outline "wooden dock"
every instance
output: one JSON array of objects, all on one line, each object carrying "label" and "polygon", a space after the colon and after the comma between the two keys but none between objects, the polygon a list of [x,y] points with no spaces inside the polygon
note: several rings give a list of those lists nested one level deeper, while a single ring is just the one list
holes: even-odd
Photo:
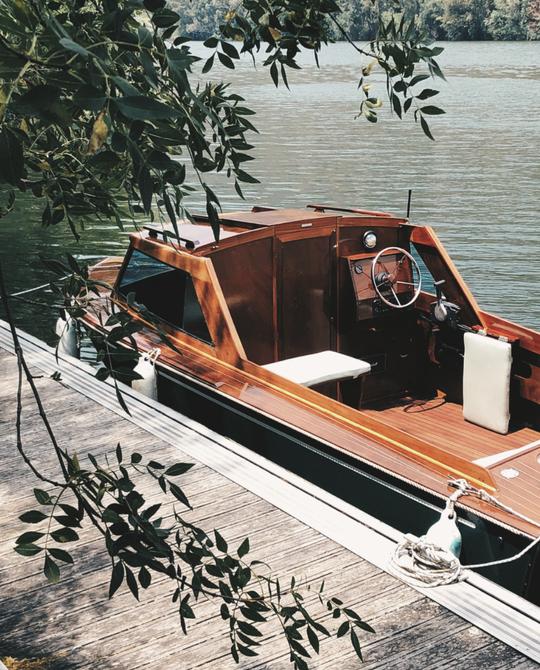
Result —
[{"label": "wooden dock", "polygon": [[[223,438],[187,420],[167,431],[167,422],[175,420],[173,411],[153,418],[152,407],[136,397],[130,398],[131,419],[112,403],[110,386],[96,382],[80,363],[61,363],[62,380],[54,381],[49,375],[57,365],[50,351],[28,338],[28,359],[37,374],[43,375],[37,382],[53,424],[64,443],[81,456],[89,450],[98,457],[112,451],[119,441],[126,453],[137,450],[168,464],[182,460],[197,463],[181,480],[194,508],[192,519],[207,530],[217,528],[233,543],[249,535],[253,557],[270,563],[274,571],[285,578],[293,574],[318,582],[326,578],[329,592],[352,604],[377,633],[362,636],[365,663],[360,663],[347,643],[322,643],[320,657],[313,658],[312,667],[322,670],[364,668],[487,668],[497,670],[537,668],[536,649],[526,640],[513,645],[532,652],[529,658],[449,610],[425,594],[413,589],[317,530],[320,505],[329,505],[329,499],[279,473],[266,471],[263,464],[245,460],[258,495],[238,483],[242,449],[226,451]],[[54,669],[93,668],[132,670],[147,667],[157,670],[227,669],[280,670],[289,667],[285,647],[277,631],[268,633],[259,657],[236,666],[228,654],[228,634],[215,603],[201,602],[197,607],[197,620],[183,637],[168,592],[169,584],[157,581],[137,603],[125,589],[108,601],[109,560],[98,535],[90,528],[84,529],[75,552],[75,567],[63,570],[63,580],[53,587],[44,581],[41,557],[24,559],[13,552],[14,540],[26,528],[17,517],[32,507],[32,489],[37,483],[15,450],[17,366],[4,327],[0,324],[0,657],[48,657]],[[25,391],[24,436],[28,452],[44,470],[52,471],[53,461],[39,417],[29,395]],[[362,538],[363,524],[340,510],[344,532],[350,527]],[[313,510],[313,521],[305,511],[302,522],[283,509]],[[512,621],[518,638],[523,626],[517,613]],[[213,454],[214,470],[204,464],[205,454]],[[372,556],[373,546],[366,546],[363,555]],[[291,495],[298,496],[291,509]]]}]

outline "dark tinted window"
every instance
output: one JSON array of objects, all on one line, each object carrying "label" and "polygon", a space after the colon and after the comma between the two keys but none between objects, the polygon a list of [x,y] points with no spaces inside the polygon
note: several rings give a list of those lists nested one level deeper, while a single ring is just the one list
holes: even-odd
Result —
[{"label": "dark tinted window", "polygon": [[212,342],[202,311],[195,292],[191,276],[182,270],[168,265],[139,251],[134,249],[131,254],[128,264],[120,280],[119,287],[119,293],[125,297],[130,293],[134,293],[136,302],[145,305],[150,312],[172,325],[208,343]]}]

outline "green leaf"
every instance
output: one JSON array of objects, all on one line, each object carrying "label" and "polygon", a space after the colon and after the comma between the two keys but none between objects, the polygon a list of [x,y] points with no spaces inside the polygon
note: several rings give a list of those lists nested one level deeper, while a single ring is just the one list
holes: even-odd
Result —
[{"label": "green leaf", "polygon": [[230,69],[234,69],[234,64],[232,60],[228,56],[221,52],[217,53],[219,61],[226,67]]},{"label": "green leaf", "polygon": [[243,182],[255,184],[260,183],[259,180],[242,170],[238,170],[236,173],[238,179]]},{"label": "green leaf", "polygon": [[238,649],[242,655],[250,657],[258,656],[258,653],[253,649],[250,648],[239,644],[237,645]]},{"label": "green leaf", "polygon": [[71,516],[63,515],[55,515],[54,518],[58,523],[65,527],[80,527],[80,523],[78,519]]},{"label": "green leaf", "polygon": [[131,463],[136,464],[140,463],[142,460],[142,456],[141,454],[137,452],[133,452],[131,455]]},{"label": "green leaf", "polygon": [[213,49],[218,46],[218,39],[215,37],[211,37],[209,38],[203,42],[203,45],[208,48]]},{"label": "green leaf", "polygon": [[239,663],[239,657],[237,649],[235,645],[232,645],[230,651],[231,655],[236,663]]},{"label": "green leaf", "polygon": [[278,87],[279,83],[279,75],[277,66],[275,62],[273,62],[270,68],[270,74],[273,81],[276,87]]},{"label": "green leaf", "polygon": [[42,521],[48,517],[40,511],[36,510],[32,510],[24,513],[18,518],[25,523],[38,523]]},{"label": "green leaf", "polygon": [[124,576],[124,567],[122,561],[117,561],[114,565],[112,570],[110,583],[109,588],[109,599],[111,599],[122,583]]},{"label": "green leaf", "polygon": [[422,75],[417,75],[412,78],[409,83],[410,88],[411,87],[419,83],[428,79],[430,79],[430,76],[426,74],[420,74]]},{"label": "green leaf", "polygon": [[129,589],[135,598],[139,601],[139,590],[137,581],[133,573],[130,568],[126,567],[125,570],[126,581]]},{"label": "green leaf", "polygon": [[85,48],[78,44],[72,40],[67,38],[63,38],[59,40],[60,45],[66,49],[73,52],[86,58],[91,55],[89,51]]},{"label": "green leaf", "polygon": [[253,637],[261,637],[262,633],[252,624],[244,621],[238,621],[237,624],[239,629],[246,635]]},{"label": "green leaf", "polygon": [[140,171],[138,181],[139,189],[145,213],[149,213],[151,209],[154,190],[153,181],[149,169],[143,166]]},{"label": "green leaf", "polygon": [[402,118],[402,112],[401,103],[399,97],[396,95],[391,95],[391,100],[394,112],[395,112],[400,119]]},{"label": "green leaf", "polygon": [[138,578],[141,585],[143,589],[147,589],[151,583],[151,574],[146,567],[142,566],[139,571]]},{"label": "green leaf", "polygon": [[179,610],[184,617],[187,618],[194,619],[195,615],[192,609],[188,603],[189,597],[190,599],[190,594],[188,594],[182,599]]},{"label": "green leaf", "polygon": [[238,549],[238,556],[241,558],[249,552],[250,546],[249,542],[249,538],[246,538],[241,544]]},{"label": "green leaf", "polygon": [[14,103],[14,108],[18,113],[31,116],[39,117],[42,121],[62,125],[69,123],[72,119],[69,109],[60,100],[61,93],[60,89],[55,86],[47,84],[40,84],[31,88]]},{"label": "green leaf", "polygon": [[439,91],[432,89],[424,89],[416,96],[418,99],[423,100],[438,95]]},{"label": "green leaf", "polygon": [[64,527],[56,530],[51,533],[51,537],[58,543],[63,543],[75,541],[79,539],[78,535],[73,529],[68,527]]},{"label": "green leaf", "polygon": [[355,625],[366,632],[375,633],[375,631],[370,625],[363,621],[358,618],[355,621]]},{"label": "green leaf", "polygon": [[205,63],[202,69],[202,73],[205,74],[213,67],[214,61],[214,54],[208,58]]},{"label": "green leaf", "polygon": [[35,488],[34,487],[33,492],[36,499],[41,505],[51,505],[52,503],[49,493],[41,489]]},{"label": "green leaf", "polygon": [[421,116],[420,119],[421,126],[423,131],[428,138],[434,141],[434,138],[430,130],[429,126],[427,122],[424,118],[425,117]]},{"label": "green leaf", "polygon": [[44,573],[47,579],[51,583],[57,583],[60,578],[60,570],[57,564],[51,559],[49,555],[46,555],[44,565]]},{"label": "green leaf", "polygon": [[169,487],[171,492],[175,497],[175,498],[181,502],[187,507],[191,509],[191,506],[187,498],[181,489],[173,483],[169,482]]},{"label": "green leaf", "polygon": [[130,119],[139,120],[161,120],[175,118],[180,115],[180,111],[170,106],[152,98],[140,95],[135,96],[128,96],[114,100],[114,103],[122,114]]},{"label": "green leaf", "polygon": [[351,628],[350,633],[350,634],[352,645],[358,657],[362,662],[364,660],[363,659],[361,651],[360,643],[357,635],[353,628]]},{"label": "green leaf", "polygon": [[194,464],[184,463],[177,463],[166,470],[164,474],[168,476],[175,476],[182,475],[193,467],[194,467]]},{"label": "green leaf", "polygon": [[198,59],[184,50],[169,48],[166,53],[167,60],[170,71],[177,77],[182,77],[186,71],[190,71],[191,65],[198,60]]},{"label": "green leaf", "polygon": [[307,636],[310,643],[312,647],[317,654],[319,653],[319,646],[320,648],[319,640],[314,630],[309,626],[307,628]]},{"label": "green leaf", "polygon": [[148,49],[151,49],[153,45],[153,37],[151,32],[144,26],[140,26],[137,31],[139,45]]},{"label": "green leaf", "polygon": [[44,536],[44,533],[35,531],[30,531],[24,533],[17,538],[16,543],[19,544],[27,544],[32,543]]},{"label": "green leaf", "polygon": [[349,630],[350,626],[349,621],[344,621],[339,627],[337,631],[336,636],[338,638],[343,637]]},{"label": "green leaf", "polygon": [[421,110],[422,114],[433,115],[438,115],[445,114],[445,111],[435,106],[425,106],[421,108]]},{"label": "green leaf", "polygon": [[24,170],[23,145],[20,138],[12,131],[8,129],[4,129],[0,131],[0,154],[3,158],[0,162],[0,180],[12,185],[17,185],[23,176]]},{"label": "green leaf", "polygon": [[221,47],[223,51],[229,58],[234,59],[239,59],[239,55],[237,50],[235,46],[232,44],[228,42],[224,41],[221,42]]},{"label": "green leaf", "polygon": [[158,10],[164,8],[166,4],[166,0],[144,0],[144,7],[148,10],[153,12]]},{"label": "green leaf", "polygon": [[42,551],[43,548],[31,543],[29,544],[18,544],[15,548],[16,552],[23,556],[33,556]]},{"label": "green leaf", "polygon": [[52,547],[48,549],[49,553],[56,559],[63,562],[70,564],[74,563],[72,556],[68,552],[58,548]]},{"label": "green leaf", "polygon": [[228,545],[224,538],[221,535],[217,530],[214,530],[214,533],[216,542],[216,546],[218,550],[224,553],[226,553],[228,549]]},{"label": "green leaf", "polygon": [[139,95],[138,89],[136,88],[125,79],[119,76],[114,76],[111,78],[114,83],[124,95],[130,97]]},{"label": "green leaf", "polygon": [[178,13],[171,10],[165,7],[156,11],[152,17],[152,21],[156,27],[161,28],[167,28],[179,22],[180,18]]},{"label": "green leaf", "polygon": [[115,452],[118,463],[121,463],[123,459],[123,456],[121,447],[120,443],[118,443]]},{"label": "green leaf", "polygon": [[71,517],[80,521],[84,515],[83,511],[72,506],[67,504],[59,504],[60,508],[63,510],[66,515]]}]

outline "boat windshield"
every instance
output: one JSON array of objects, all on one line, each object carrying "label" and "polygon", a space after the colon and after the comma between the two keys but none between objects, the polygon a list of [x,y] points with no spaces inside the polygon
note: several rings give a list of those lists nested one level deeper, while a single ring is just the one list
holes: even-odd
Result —
[{"label": "boat windshield", "polygon": [[205,342],[212,344],[212,340],[189,273],[166,264],[134,248],[118,284],[118,291],[125,299],[130,294],[134,294],[134,298],[137,303],[142,304],[153,314],[173,326]]}]

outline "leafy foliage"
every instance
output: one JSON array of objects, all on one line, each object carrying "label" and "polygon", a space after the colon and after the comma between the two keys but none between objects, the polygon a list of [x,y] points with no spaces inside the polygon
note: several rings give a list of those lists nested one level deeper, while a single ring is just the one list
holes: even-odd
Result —
[{"label": "leafy foliage", "polygon": [[[177,32],[182,16],[164,3],[147,0],[74,0],[5,0],[0,7],[0,75],[5,83],[0,98],[0,147],[7,158],[0,167],[0,184],[43,198],[42,224],[48,226],[67,222],[76,236],[85,222],[108,218],[122,225],[122,220],[142,214],[177,224],[178,219],[189,215],[184,202],[197,186],[205,193],[207,214],[217,236],[219,199],[204,178],[208,172],[220,172],[232,179],[239,195],[243,184],[257,181],[246,169],[252,147],[247,137],[255,131],[246,102],[225,83],[198,81],[194,68],[205,74],[218,64],[232,70],[241,53],[265,52],[265,63],[275,84],[288,84],[287,70],[299,68],[297,58],[301,48],[317,55],[323,44],[332,39],[329,26],[342,32],[339,6],[332,0],[318,0],[307,3],[281,0],[267,4],[256,0],[246,0],[224,18],[219,33],[205,41],[211,55],[202,64]],[[392,84],[395,78],[408,80],[419,65],[427,64],[432,75],[440,76],[434,53],[414,24],[392,15],[389,19],[380,18],[380,34],[366,51],[359,50],[359,71],[372,59],[388,74],[391,105],[397,111],[396,101],[404,92]],[[373,122],[380,99],[373,107],[368,99],[366,117]]]},{"label": "leafy foliage", "polygon": [[[241,656],[258,656],[265,625],[273,619],[284,632],[292,665],[299,670],[308,669],[308,658],[320,651],[320,638],[348,636],[357,655],[361,658],[360,635],[373,631],[354,609],[346,607],[340,599],[326,596],[324,582],[314,592],[310,583],[298,583],[294,577],[285,585],[261,562],[250,558],[250,544],[247,538],[233,548],[217,530],[210,535],[186,518],[191,505],[178,479],[192,468],[191,464],[179,463],[168,466],[153,460],[146,461],[141,454],[133,453],[126,459],[119,443],[112,458],[101,463],[91,454],[83,467],[75,456],[63,456],[69,477],[65,483],[49,491],[35,489],[34,494],[41,509],[26,512],[19,517],[24,523],[40,526],[40,531],[27,531],[17,539],[15,550],[23,556],[43,555],[43,573],[50,583],[57,583],[65,566],[74,563],[73,553],[65,548],[78,540],[78,532],[86,520],[92,521],[102,534],[112,564],[109,592],[111,598],[120,588],[127,588],[136,599],[158,579],[172,581],[172,601],[176,606],[182,631],[187,634],[188,622],[196,617],[196,604],[201,598],[220,601],[220,614],[229,632],[232,656],[238,662]],[[137,487],[135,478],[152,477],[164,494],[171,495],[178,503],[171,509],[154,500],[150,503]],[[331,626],[320,623],[321,614],[326,610]],[[313,609],[318,600],[320,607],[316,615]]]}]

